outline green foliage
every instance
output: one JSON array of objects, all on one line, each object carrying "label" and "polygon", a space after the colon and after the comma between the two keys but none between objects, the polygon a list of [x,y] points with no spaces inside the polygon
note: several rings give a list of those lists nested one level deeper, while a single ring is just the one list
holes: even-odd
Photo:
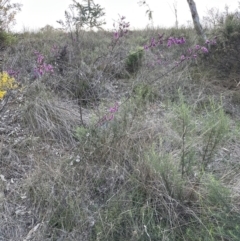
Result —
[{"label": "green foliage", "polygon": [[72,26],[74,26],[77,32],[81,29],[85,27],[94,28],[94,27],[98,28],[102,28],[100,27],[106,23],[100,19],[105,15],[104,10],[99,4],[95,4],[93,1],[87,0],[83,0],[83,3],[80,3],[75,0],[73,0],[73,4],[70,5],[70,11],[65,11],[65,23],[61,20],[58,21],[59,24],[71,31]]},{"label": "green foliage", "polygon": [[[165,227],[164,222],[160,222],[156,216],[155,210],[153,206],[149,205],[147,196],[146,191],[132,183],[133,187],[132,190],[132,194],[128,193],[119,195],[117,200],[116,197],[108,203],[105,209],[102,210],[100,214],[103,220],[99,220],[94,227],[94,231],[91,240],[117,240],[121,241],[128,240],[137,240],[141,241],[150,240],[162,240],[164,235],[164,231]],[[129,200],[126,202],[123,200]]]},{"label": "green foliage", "polygon": [[126,63],[125,63],[127,71],[132,74],[137,72],[141,66],[142,65],[142,61],[144,53],[144,49],[141,47],[139,47],[135,50],[130,52],[127,57],[126,59]]},{"label": "green foliage", "polygon": [[79,104],[86,104],[92,101],[96,100],[97,96],[97,92],[96,88],[93,88],[91,84],[91,80],[86,79],[79,76],[75,76],[75,78],[72,78],[69,82],[69,83],[68,87],[71,92],[73,97],[76,99],[78,99]]},{"label": "green foliage", "polygon": [[101,18],[105,15],[104,10],[99,4],[95,4],[93,1],[89,0],[82,0],[87,4],[81,4],[75,0],[73,0],[74,4],[72,5],[78,12],[78,16],[74,18],[76,24],[80,24],[81,28],[82,27],[86,26],[91,28],[95,27],[99,28],[103,25],[106,23],[102,20],[99,19]]},{"label": "green foliage", "polygon": [[78,140],[80,141],[86,139],[87,136],[89,132],[89,130],[83,126],[80,126],[76,128],[75,134]]},{"label": "green foliage", "polygon": [[2,47],[11,45],[15,43],[16,43],[17,39],[14,35],[5,31],[0,31],[0,46]]},{"label": "green foliage", "polygon": [[21,4],[15,3],[11,3],[11,1],[9,0],[0,0],[0,49],[12,44],[16,42],[16,37],[9,33],[9,32],[11,25],[15,24],[15,17],[17,13],[21,10]]},{"label": "green foliage", "polygon": [[[196,169],[201,170],[202,166],[196,164],[201,161],[203,151],[198,151],[200,147],[209,145],[206,140],[210,136],[216,136],[220,129],[229,130],[225,124],[220,125],[212,122],[211,116],[217,120],[224,119],[220,106],[211,100],[204,111],[204,118],[195,117],[194,108],[188,104],[180,92],[180,102],[173,107],[174,116],[172,122],[175,130],[179,131],[180,137],[185,130],[185,159],[183,164],[177,152],[163,152],[165,135],[169,135],[162,132],[157,134],[162,141],[151,140],[148,136],[150,128],[146,130],[139,125],[136,112],[140,112],[133,99],[121,107],[113,120],[105,125],[94,125],[87,127],[80,126],[76,130],[76,135],[80,142],[77,148],[77,152],[80,157],[67,160],[50,161],[46,166],[46,160],[29,181],[31,199],[47,221],[47,226],[52,232],[61,229],[68,233],[81,232],[89,236],[78,240],[141,240],[171,240],[178,241],[185,240],[192,241],[213,240],[223,239],[237,241],[239,236],[239,213],[233,211],[232,199],[229,191],[220,180],[205,171],[199,178],[194,178],[192,174]],[[191,159],[189,149],[194,151],[195,157]],[[221,142],[225,135],[217,135]],[[182,175],[182,165],[184,165],[184,175]],[[214,151],[220,143],[216,143]],[[142,133],[147,132],[146,138]]]},{"label": "green foliage", "polygon": [[217,44],[210,49],[211,54],[209,55],[203,56],[203,67],[208,70],[212,70],[213,74],[219,78],[229,78],[228,83],[226,87],[231,88],[237,84],[230,78],[236,78],[239,82],[240,64],[239,56],[240,52],[240,27],[239,10],[234,13],[221,13],[221,14],[217,12],[212,18],[212,22],[214,22],[215,27],[210,30],[210,36],[217,36]]},{"label": "green foliage", "polygon": [[[181,138],[181,171],[182,175],[194,175],[193,171],[194,172],[201,173],[207,169],[213,161],[213,157],[216,152],[223,142],[230,134],[229,124],[230,122],[228,116],[224,112],[223,107],[210,99],[209,104],[202,113],[203,117],[196,119],[194,106],[187,104],[184,98],[180,92],[180,101],[174,108],[177,115],[175,119],[171,121],[173,122],[173,127],[177,129]],[[199,152],[198,147],[201,147],[202,151]]]},{"label": "green foliage", "polygon": [[206,169],[208,165],[212,162],[213,156],[217,149],[224,140],[229,136],[230,128],[229,119],[227,115],[225,113],[222,106],[217,105],[214,101],[210,99],[210,110],[206,110],[206,114],[204,117],[202,128],[202,136],[204,145],[202,158],[201,163],[203,169]]},{"label": "green foliage", "polygon": [[158,153],[152,148],[153,149],[145,154],[146,161],[150,166],[152,168],[159,174],[164,184],[165,188],[165,189],[170,196],[179,200],[183,200],[185,199],[183,191],[184,190],[185,180],[181,177],[181,173],[179,172],[179,168],[171,154],[164,154]]},{"label": "green foliage", "polygon": [[11,0],[0,0],[0,31],[4,30],[9,31],[11,25],[15,23],[15,17],[17,13],[21,10],[21,4],[17,3],[11,3]]},{"label": "green foliage", "polygon": [[55,28],[53,26],[46,24],[48,25],[45,25],[42,29],[41,27],[40,32],[49,34],[55,31]]},{"label": "green foliage", "polygon": [[146,12],[145,12],[148,17],[149,20],[153,20],[153,12],[150,7],[148,3],[145,1],[140,1],[137,3],[141,6],[145,6],[147,8]]},{"label": "green foliage", "polygon": [[158,96],[157,92],[151,85],[142,83],[137,85],[136,85],[133,90],[134,95],[137,101],[142,103],[142,102],[146,103],[147,102],[152,102],[156,100]]}]

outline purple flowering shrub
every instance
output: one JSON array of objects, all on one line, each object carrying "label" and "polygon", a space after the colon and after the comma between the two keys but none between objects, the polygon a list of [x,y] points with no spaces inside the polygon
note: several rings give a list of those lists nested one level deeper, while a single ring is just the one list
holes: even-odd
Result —
[{"label": "purple flowering shrub", "polygon": [[144,45],[144,48],[147,54],[152,56],[152,58],[148,57],[146,64],[149,72],[150,73],[157,69],[161,69],[161,73],[149,82],[154,82],[167,75],[171,72],[178,69],[180,67],[189,64],[196,63],[196,59],[203,56],[210,55],[209,48],[216,45],[216,38],[211,39],[213,40],[208,40],[202,45],[197,44],[192,46],[189,45],[184,37],[168,37],[164,38],[164,34],[158,34],[158,37],[152,37],[149,42]]},{"label": "purple flowering shrub", "polygon": [[[153,38],[151,39],[149,44],[145,44],[144,47],[145,50],[148,50],[156,47],[163,46],[169,48],[173,48],[171,47],[185,45],[186,41],[187,40],[183,37],[178,38],[174,37],[169,37],[165,39],[162,37],[165,36],[160,34],[159,33],[158,38]],[[175,63],[178,64],[186,60],[194,59],[199,55],[209,53],[208,46],[212,45],[216,45],[216,38],[212,39],[214,40],[207,40],[205,43],[205,45],[196,45],[190,48],[189,47],[185,53],[183,52],[176,61]],[[159,58],[160,62],[161,64],[161,60]]]},{"label": "purple flowering shrub", "polygon": [[[147,75],[150,75],[155,69],[159,69],[159,67],[164,67],[164,72],[156,73],[151,83],[160,79],[174,70],[187,63],[191,63],[201,56],[205,55],[209,55],[209,48],[216,45],[216,38],[206,41],[203,45],[197,44],[190,47],[186,46],[187,40],[183,37],[172,37],[172,36],[164,38],[164,34],[160,34],[156,37],[152,37],[148,43],[141,47],[137,50],[125,56],[126,69],[131,73],[135,73],[134,72],[141,67],[142,61],[144,54],[150,52],[156,56],[156,60],[152,66],[154,68],[147,68],[150,66],[146,65],[147,69]],[[129,95],[133,96],[137,96],[141,103],[145,100],[150,101],[156,99],[156,94],[151,85],[138,83],[135,86],[132,93]],[[129,23],[124,22],[126,18],[122,17],[119,21],[116,29],[114,30],[113,35],[112,47],[111,50],[117,49],[117,44],[121,44],[122,39],[128,34],[127,28],[129,27]],[[180,48],[181,54],[175,59],[170,55],[169,61],[157,55],[159,53],[152,51],[158,48],[165,51],[164,53],[171,53],[173,48]],[[115,115],[108,113],[99,119],[98,125],[103,125],[101,124],[112,120]],[[114,108],[115,112],[117,112],[118,108]],[[180,47],[185,46],[185,49]],[[116,23],[114,26],[116,27]]]},{"label": "purple flowering shrub", "polygon": [[127,19],[123,16],[119,16],[118,20],[116,20],[113,24],[113,29],[110,33],[110,43],[106,44],[109,46],[107,48],[100,58],[98,56],[94,63],[95,67],[96,68],[101,71],[101,72],[103,79],[124,78],[129,75],[126,71],[125,64],[125,59],[128,52],[128,45],[125,37],[128,35],[129,31],[130,24],[125,20]]},{"label": "purple flowering shrub", "polygon": [[40,52],[36,51],[34,53],[36,57],[36,67],[34,69],[34,74],[36,78],[40,78],[44,75],[48,73],[53,73],[54,71],[53,66],[51,64],[47,64],[45,61],[45,58]]},{"label": "purple flowering shrub", "polygon": [[110,107],[107,114],[106,114],[101,118],[98,120],[97,125],[98,126],[102,126],[110,121],[114,119],[114,116],[117,111],[118,113],[119,105],[117,102],[113,105],[115,106]]},{"label": "purple flowering shrub", "polygon": [[19,77],[20,71],[18,70],[11,69],[7,69],[7,71],[6,71],[10,77],[14,78],[16,81],[19,81]]},{"label": "purple flowering shrub", "polygon": [[130,26],[130,23],[125,21],[126,18],[123,16],[119,16],[119,19],[113,24],[114,30],[114,34],[113,36],[115,41],[114,41],[115,43],[121,39],[121,38],[127,34],[129,30],[128,30]]},{"label": "purple flowering shrub", "polygon": [[230,83],[227,87],[232,88],[236,88],[238,83],[240,80],[239,76],[240,74],[240,57],[239,59],[240,51],[240,12],[237,11],[233,13],[227,13],[219,14],[215,19],[217,26],[214,28],[209,30],[210,33],[217,36],[218,43],[215,47],[211,48],[211,55],[207,56],[207,58],[204,58],[201,64],[202,69],[206,69],[211,71],[213,75],[219,79],[226,80]]}]

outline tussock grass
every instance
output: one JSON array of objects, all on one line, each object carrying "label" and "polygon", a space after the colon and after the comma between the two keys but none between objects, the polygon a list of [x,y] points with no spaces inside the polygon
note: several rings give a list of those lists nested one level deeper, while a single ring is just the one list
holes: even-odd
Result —
[{"label": "tussock grass", "polygon": [[39,136],[44,140],[48,139],[62,144],[66,142],[74,143],[73,133],[73,129],[79,124],[79,119],[78,108],[73,105],[70,107],[71,104],[60,100],[41,83],[37,82],[28,87],[27,93],[25,101],[25,105],[23,109],[23,120],[28,127],[31,132]]}]

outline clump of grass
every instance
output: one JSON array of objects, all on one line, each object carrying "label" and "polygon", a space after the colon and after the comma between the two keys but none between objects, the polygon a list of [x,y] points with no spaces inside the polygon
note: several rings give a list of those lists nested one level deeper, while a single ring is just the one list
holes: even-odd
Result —
[{"label": "clump of grass", "polygon": [[73,128],[79,123],[78,110],[77,106],[72,106],[72,109],[66,106],[66,105],[61,99],[61,101],[55,96],[53,92],[49,91],[44,84],[36,82],[27,88],[26,93],[25,105],[23,109],[23,119],[26,125],[32,133],[40,137],[44,140],[52,140],[60,143],[69,142],[74,142],[73,132]]}]

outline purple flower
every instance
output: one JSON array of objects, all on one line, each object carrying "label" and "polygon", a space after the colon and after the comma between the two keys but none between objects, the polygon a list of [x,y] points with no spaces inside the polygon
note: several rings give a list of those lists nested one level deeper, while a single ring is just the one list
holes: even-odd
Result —
[{"label": "purple flower", "polygon": [[49,65],[44,65],[45,71],[48,72],[54,72],[53,67],[52,65],[48,64]]},{"label": "purple flower", "polygon": [[34,68],[34,72],[36,77],[38,78],[42,76],[46,73],[49,72],[49,73],[53,73],[54,71],[53,66],[50,64],[46,64],[44,60],[44,56],[38,52],[37,51],[33,52],[36,54],[37,58],[36,60],[37,66],[38,67]]},{"label": "purple flower", "polygon": [[36,77],[41,77],[43,74],[43,70],[40,68],[34,68],[34,73]]},{"label": "purple flower", "polygon": [[38,70],[38,71],[41,77],[44,73],[44,70],[41,66]]},{"label": "purple flower", "polygon": [[119,38],[119,33],[118,32],[114,32],[114,38],[117,39]]},{"label": "purple flower", "polygon": [[180,41],[181,39],[181,44],[185,44],[186,42],[186,41],[184,37],[181,37]]},{"label": "purple flower", "polygon": [[110,113],[114,113],[118,111],[119,106],[118,103],[115,103],[115,106],[110,108],[110,110],[109,108]]},{"label": "purple flower", "polygon": [[167,47],[171,47],[172,45],[173,44],[171,39],[169,39],[167,43]]},{"label": "purple flower", "polygon": [[152,37],[150,47],[155,47],[156,45],[155,39],[153,38]]},{"label": "purple flower", "polygon": [[109,110],[110,113],[115,113],[116,112],[115,107],[111,107]]},{"label": "purple flower", "polygon": [[176,44],[182,44],[182,40],[181,39],[177,39],[175,40]]},{"label": "purple flower", "polygon": [[[113,25],[115,29],[114,31],[115,31],[113,35],[113,37],[116,41],[117,40],[122,37],[126,34],[128,33],[128,27],[130,26],[129,22],[126,22],[124,21],[125,17],[120,17],[118,21],[116,21],[118,22],[113,24]],[[115,27],[116,25],[116,29]]]},{"label": "purple flower", "polygon": [[147,50],[149,49],[149,46],[148,45],[144,45],[144,49]]},{"label": "purple flower", "polygon": [[216,40],[215,39],[211,41],[212,46],[213,45],[216,45]]},{"label": "purple flower", "polygon": [[186,42],[185,38],[181,37],[182,38],[177,38],[169,37],[167,44],[168,47],[170,47],[175,44],[180,45],[180,44],[184,44]]},{"label": "purple flower", "polygon": [[38,64],[42,64],[42,63],[44,59],[44,57],[40,56],[38,56],[37,61]]},{"label": "purple flower", "polygon": [[14,70],[12,69],[8,69],[7,72],[8,73],[10,77],[13,77],[16,81],[18,79],[19,71]]},{"label": "purple flower", "polygon": [[187,58],[183,55],[180,57],[181,61],[185,60]]},{"label": "purple flower", "polygon": [[52,65],[51,65],[48,66],[50,72],[52,72],[53,74],[54,70]]},{"label": "purple flower", "polygon": [[203,46],[202,45],[201,49],[203,53],[208,53],[209,52],[207,48]]},{"label": "purple flower", "polygon": [[199,50],[201,48],[200,45],[196,45],[195,48],[197,50]]}]

